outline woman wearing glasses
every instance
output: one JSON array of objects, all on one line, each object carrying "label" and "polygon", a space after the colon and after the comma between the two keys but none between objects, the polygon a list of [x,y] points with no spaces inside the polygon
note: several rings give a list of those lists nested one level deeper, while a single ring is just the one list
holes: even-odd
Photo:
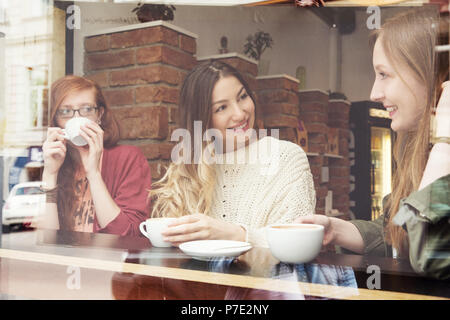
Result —
[{"label": "woman wearing glasses", "polygon": [[[150,169],[147,161],[139,148],[133,146],[117,145],[119,138],[119,126],[105,102],[104,97],[99,86],[90,80],[76,76],[66,76],[53,83],[51,90],[51,122],[47,132],[47,138],[43,145],[44,162],[43,187],[47,196],[45,213],[41,227],[86,232],[101,232],[125,235],[139,235],[139,223],[148,218],[149,212],[147,195],[151,185]],[[63,131],[67,122],[74,117],[85,117],[92,121],[81,127],[81,135],[88,143],[84,146],[77,146],[64,138]]]}]

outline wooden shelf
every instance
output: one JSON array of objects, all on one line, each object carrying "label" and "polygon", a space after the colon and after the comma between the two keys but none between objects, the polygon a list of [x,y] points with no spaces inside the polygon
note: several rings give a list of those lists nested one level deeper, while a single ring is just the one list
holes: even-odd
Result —
[{"label": "wooden shelf", "polygon": [[306,155],[309,156],[319,156],[319,153],[307,152],[306,151]]},{"label": "wooden shelf", "polygon": [[325,157],[334,158],[341,159],[345,158],[343,156],[331,154],[325,153],[324,155]]},{"label": "wooden shelf", "polygon": [[[323,155],[323,156],[331,158],[341,159],[345,158],[343,156],[331,154],[326,153],[324,154]],[[306,152],[306,155],[308,156],[315,157],[313,156],[318,156],[321,154],[317,153],[311,152]]]}]

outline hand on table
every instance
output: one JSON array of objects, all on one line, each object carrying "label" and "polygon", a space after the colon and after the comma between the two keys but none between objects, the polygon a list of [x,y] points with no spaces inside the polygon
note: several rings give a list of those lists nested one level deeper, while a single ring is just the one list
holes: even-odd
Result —
[{"label": "hand on table", "polygon": [[193,214],[180,217],[168,225],[170,226],[161,234],[166,238],[163,240],[170,242],[176,246],[184,242],[198,240],[211,240],[215,239],[226,240],[232,240],[245,241],[245,231],[241,226],[217,219],[212,218],[203,214]]}]

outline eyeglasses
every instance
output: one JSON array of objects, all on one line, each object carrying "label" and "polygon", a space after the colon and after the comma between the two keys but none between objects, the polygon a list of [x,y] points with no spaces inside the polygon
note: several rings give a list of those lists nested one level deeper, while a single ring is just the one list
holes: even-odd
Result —
[{"label": "eyeglasses", "polygon": [[72,118],[75,114],[75,112],[78,112],[80,116],[85,117],[91,116],[95,115],[96,111],[97,111],[98,107],[89,105],[82,105],[84,106],[80,106],[78,109],[66,108],[64,107],[57,110],[57,116],[63,119],[67,119]]}]

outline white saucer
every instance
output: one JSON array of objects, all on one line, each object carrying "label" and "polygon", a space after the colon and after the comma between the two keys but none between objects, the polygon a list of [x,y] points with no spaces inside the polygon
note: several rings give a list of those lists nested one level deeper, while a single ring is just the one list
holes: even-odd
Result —
[{"label": "white saucer", "polygon": [[[252,247],[250,243],[246,242],[227,240],[197,240],[183,243],[179,245],[179,248],[186,254],[197,260],[208,261],[216,257],[236,257],[250,250]],[[226,249],[216,250],[224,247],[231,247]]]}]

